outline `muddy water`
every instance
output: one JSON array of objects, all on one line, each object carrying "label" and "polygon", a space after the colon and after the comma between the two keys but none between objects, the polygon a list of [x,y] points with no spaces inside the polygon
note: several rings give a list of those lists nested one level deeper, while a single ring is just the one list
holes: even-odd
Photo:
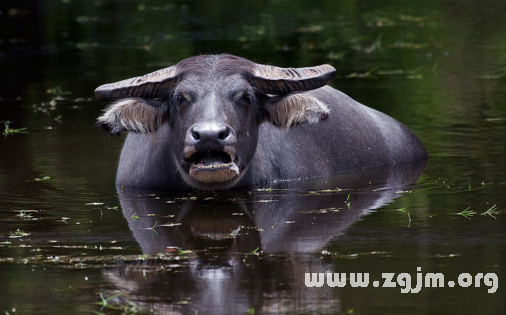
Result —
[{"label": "muddy water", "polygon": [[[0,139],[0,311],[10,314],[138,314],[500,314],[505,312],[504,292],[506,240],[506,109],[505,4],[494,1],[425,1],[366,3],[358,1],[314,1],[206,2],[76,1],[7,2],[0,7],[0,120],[8,123],[10,131]],[[95,128],[93,123],[105,105],[94,100],[93,89],[100,84],[150,72],[196,54],[226,52],[281,66],[305,66],[331,62],[339,71],[332,85],[359,101],[395,117],[417,133],[431,154],[430,162],[369,170],[309,181],[277,184],[230,192],[198,192],[134,191],[114,187],[115,168],[124,137],[112,137]],[[422,287],[418,293],[401,293],[401,285],[384,289],[382,273],[409,273],[415,288],[417,274],[442,273],[445,277],[444,287]],[[366,287],[305,287],[306,273],[348,273],[370,273],[370,284]],[[481,286],[462,287],[457,281],[461,273],[497,275],[498,290],[488,294],[491,285],[481,280]]]}]

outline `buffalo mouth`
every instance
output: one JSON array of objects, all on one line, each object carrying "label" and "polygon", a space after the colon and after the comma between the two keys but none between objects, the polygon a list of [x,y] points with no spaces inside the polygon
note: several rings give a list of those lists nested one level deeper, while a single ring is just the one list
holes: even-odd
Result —
[{"label": "buffalo mouth", "polygon": [[204,152],[197,152],[192,155],[189,160],[191,164],[189,171],[189,175],[197,181],[208,184],[223,183],[231,180],[239,176],[239,169],[235,160],[235,156],[223,151],[208,151]]}]

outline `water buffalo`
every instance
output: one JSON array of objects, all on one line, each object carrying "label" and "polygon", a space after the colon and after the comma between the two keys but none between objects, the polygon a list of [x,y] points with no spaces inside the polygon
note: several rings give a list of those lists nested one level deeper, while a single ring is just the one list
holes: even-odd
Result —
[{"label": "water buffalo", "polygon": [[98,119],[98,123],[117,135],[124,130],[130,131],[122,149],[116,180],[117,185],[128,187],[174,189],[194,188],[202,190],[225,189],[263,184],[276,181],[323,177],[336,173],[426,159],[428,155],[421,141],[405,126],[391,117],[361,104],[327,85],[335,75],[335,69],[329,65],[301,68],[284,68],[258,64],[243,58],[225,55],[202,55],[186,59],[173,66],[138,77],[100,86],[94,91],[98,99],[113,102]]}]

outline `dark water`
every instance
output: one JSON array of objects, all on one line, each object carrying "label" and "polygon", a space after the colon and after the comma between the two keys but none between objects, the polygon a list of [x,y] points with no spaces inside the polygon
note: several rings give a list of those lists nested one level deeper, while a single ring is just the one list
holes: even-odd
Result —
[{"label": "dark water", "polygon": [[[2,135],[0,150],[0,312],[7,314],[126,314],[143,313],[172,314],[505,314],[504,283],[506,277],[506,40],[506,3],[499,1],[196,1],[32,1],[1,1],[0,10],[0,121],[6,121],[11,129],[27,128],[26,132]],[[100,84],[150,72],[196,54],[230,52],[262,63],[296,67],[330,63],[338,69],[338,78],[331,84],[359,101],[395,117],[418,134],[432,156],[427,165],[411,164],[341,175],[331,178],[222,193],[116,191],[114,184],[115,169],[123,138],[109,136],[94,127],[94,121],[106,104],[94,100],[93,91]],[[305,287],[304,272],[370,273],[371,281],[382,280],[381,273],[410,273],[414,286],[418,266],[422,273],[443,273],[446,280],[457,280],[460,274],[496,273],[499,282],[496,293],[488,293],[489,286],[422,288],[419,293],[401,293],[401,287]],[[457,214],[467,209],[467,216]]]}]

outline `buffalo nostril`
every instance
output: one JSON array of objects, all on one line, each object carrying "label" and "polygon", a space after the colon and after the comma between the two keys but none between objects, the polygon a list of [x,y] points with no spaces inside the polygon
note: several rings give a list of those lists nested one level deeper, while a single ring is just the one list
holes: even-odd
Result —
[{"label": "buffalo nostril", "polygon": [[197,141],[200,140],[200,134],[197,132],[193,130],[191,132],[191,137],[192,135],[193,139]]},{"label": "buffalo nostril", "polygon": [[230,135],[230,131],[229,128],[225,128],[225,130],[220,132],[218,135],[218,139],[220,140],[224,140]]},{"label": "buffalo nostril", "polygon": [[201,145],[213,144],[222,145],[234,139],[234,131],[229,127],[223,124],[204,123],[202,124],[198,124],[191,128],[187,134],[188,140],[189,141],[196,145],[198,143]]}]

